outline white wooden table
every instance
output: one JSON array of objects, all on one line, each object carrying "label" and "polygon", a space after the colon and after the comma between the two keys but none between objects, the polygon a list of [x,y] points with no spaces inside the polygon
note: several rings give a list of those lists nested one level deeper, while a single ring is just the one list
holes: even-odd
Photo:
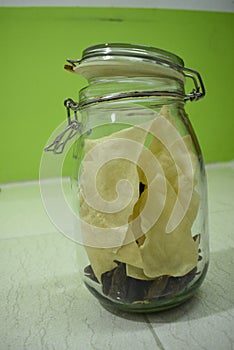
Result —
[{"label": "white wooden table", "polygon": [[0,195],[0,350],[84,350],[92,349],[125,350],[129,349],[140,350],[162,349],[171,350],[230,350],[234,348],[234,180],[234,162],[207,166],[209,191],[210,233],[211,261],[207,276],[198,293],[190,301],[175,309],[159,313],[142,315],[126,314],[120,316],[114,315],[104,309],[83,285],[79,275],[76,257],[76,244],[57,232],[48,219],[41,202],[39,187],[37,182],[31,182],[2,185]]}]

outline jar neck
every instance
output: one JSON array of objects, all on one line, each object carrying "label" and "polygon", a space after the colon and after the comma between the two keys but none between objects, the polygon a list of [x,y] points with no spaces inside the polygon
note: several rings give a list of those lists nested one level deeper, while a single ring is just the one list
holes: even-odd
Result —
[{"label": "jar neck", "polygon": [[119,96],[120,97],[124,95],[137,98],[141,96],[147,96],[148,94],[152,97],[154,92],[161,96],[164,96],[168,98],[175,98],[176,95],[178,99],[181,94],[181,100],[184,94],[184,82],[180,80],[175,78],[165,77],[137,77],[115,76],[108,76],[106,77],[94,77],[89,80],[89,85],[85,87],[80,91],[79,98],[81,104],[89,104],[93,100],[110,96]]}]

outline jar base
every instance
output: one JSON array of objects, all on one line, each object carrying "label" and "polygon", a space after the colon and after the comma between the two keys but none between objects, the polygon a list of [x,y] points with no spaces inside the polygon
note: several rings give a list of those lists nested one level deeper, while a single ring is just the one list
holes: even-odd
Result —
[{"label": "jar base", "polygon": [[202,283],[205,277],[208,267],[208,263],[202,273],[200,277],[193,285],[188,288],[184,290],[184,292],[174,297],[167,298],[163,297],[154,301],[135,302],[131,304],[125,304],[120,302],[116,300],[116,301],[110,299],[102,295],[94,288],[85,282],[85,284],[88,289],[99,301],[102,306],[109,311],[116,314],[119,310],[121,312],[136,313],[151,313],[158,312],[174,308],[182,304],[191,298],[192,298],[195,293]]}]

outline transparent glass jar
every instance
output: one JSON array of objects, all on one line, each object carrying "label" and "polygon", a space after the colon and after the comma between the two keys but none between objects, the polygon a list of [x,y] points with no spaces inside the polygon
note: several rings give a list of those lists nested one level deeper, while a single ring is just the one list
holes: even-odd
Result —
[{"label": "transparent glass jar", "polygon": [[[184,67],[183,60],[170,52],[145,46],[122,44],[102,44],[87,48],[83,53],[81,60],[69,60],[65,68],[88,79],[88,85],[80,91],[79,104],[68,98],[65,103],[68,113],[69,127],[78,137],[74,145],[72,184],[74,199],[74,210],[78,219],[75,228],[80,234],[77,256],[83,280],[88,289],[106,308],[137,312],[151,312],[174,307],[191,297],[203,281],[208,267],[209,251],[208,236],[207,189],[204,165],[200,147],[184,107],[187,100],[197,100],[206,94],[200,74],[195,71]],[[185,93],[185,78],[193,79],[194,89],[189,95]],[[75,111],[73,120],[70,115],[71,111]]]}]

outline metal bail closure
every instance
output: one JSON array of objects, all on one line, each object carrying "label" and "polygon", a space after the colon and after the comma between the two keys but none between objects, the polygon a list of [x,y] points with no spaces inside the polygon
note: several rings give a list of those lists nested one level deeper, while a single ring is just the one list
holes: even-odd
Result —
[{"label": "metal bail closure", "polygon": [[[61,154],[63,151],[68,141],[74,137],[77,133],[81,133],[82,131],[82,123],[78,121],[77,112],[79,108],[79,104],[75,102],[70,98],[66,98],[64,102],[64,106],[66,107],[67,113],[68,124],[66,128],[58,135],[52,143],[46,146],[44,150],[48,152],[49,151],[53,152],[55,154]],[[74,113],[74,118],[72,121],[71,116],[71,112],[70,114],[71,109]]]},{"label": "metal bail closure", "polygon": [[183,66],[184,75],[188,78],[192,79],[192,80],[194,84],[194,88],[191,93],[185,95],[184,100],[196,101],[204,97],[206,93],[205,88],[201,75],[195,70],[190,68],[184,67]]},{"label": "metal bail closure", "polygon": [[[197,70],[191,69],[170,61],[157,57],[158,58],[147,56],[150,58],[157,64],[174,69],[183,74],[187,78],[192,79],[194,86],[193,90],[189,93],[182,93],[174,91],[149,91],[151,90],[143,91],[132,91],[119,93],[115,93],[105,96],[91,99],[87,102],[81,102],[79,106],[83,107],[90,104],[100,102],[104,102],[126,98],[136,97],[155,96],[169,96],[182,98],[186,101],[196,101],[204,97],[206,93],[204,84],[201,76]],[[77,59],[75,60],[69,59],[66,61],[72,65],[65,65],[65,69],[74,72],[78,65],[82,63],[82,59]],[[144,58],[145,57],[138,54],[134,54],[134,57]],[[112,56],[117,56],[120,54],[111,53]],[[126,57],[129,56],[125,54]]]}]

